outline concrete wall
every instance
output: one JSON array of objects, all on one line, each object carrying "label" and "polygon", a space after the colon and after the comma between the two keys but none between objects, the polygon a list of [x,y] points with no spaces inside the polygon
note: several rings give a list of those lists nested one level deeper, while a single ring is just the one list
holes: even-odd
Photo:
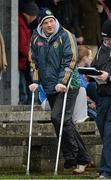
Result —
[{"label": "concrete wall", "polygon": [[11,83],[10,85],[11,73],[11,1],[9,0],[0,0],[0,29],[4,38],[6,50],[7,59],[8,63],[8,67],[7,72],[3,74],[3,78],[0,82],[0,104],[10,104],[11,96],[10,98]]},{"label": "concrete wall", "polygon": [[0,0],[0,29],[2,33],[5,43],[8,66],[7,70],[4,74],[3,72],[3,77],[1,81],[0,79],[0,104],[2,105],[6,105],[10,104],[12,105],[16,105],[18,104],[19,94],[19,85],[18,87],[19,82],[18,63],[18,0]]},{"label": "concrete wall", "polygon": [[[16,106],[12,107],[10,106],[6,106],[4,107],[0,107],[0,173],[14,172],[18,173],[17,172],[21,173],[26,171],[27,160],[28,144],[29,129],[30,115],[30,106]],[[56,138],[54,129],[52,124],[50,121],[50,111],[43,111],[39,108],[41,107],[34,106],[33,126],[32,135],[31,158],[30,168],[31,172],[42,173],[54,172],[54,170],[57,148],[57,138]],[[100,139],[95,122],[85,122],[87,123],[79,124],[77,127],[83,138],[86,145],[91,156],[93,161],[95,162],[96,166],[98,166],[100,159],[101,149],[102,147]],[[59,167],[59,171],[63,171],[63,161],[62,152],[60,155]]]},{"label": "concrete wall", "polygon": [[11,105],[17,105],[19,100],[19,80],[18,63],[18,0],[11,0],[11,95],[10,93],[11,99]]}]

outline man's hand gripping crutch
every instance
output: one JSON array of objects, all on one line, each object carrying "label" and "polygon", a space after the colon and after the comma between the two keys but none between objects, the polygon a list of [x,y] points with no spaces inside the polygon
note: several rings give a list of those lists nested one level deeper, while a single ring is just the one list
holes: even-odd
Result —
[{"label": "man's hand gripping crutch", "polygon": [[30,167],[30,160],[31,148],[31,144],[32,132],[32,128],[33,114],[34,98],[34,93],[38,87],[39,86],[35,83],[34,83],[30,85],[29,88],[32,93],[32,97],[31,108],[30,124],[29,131],[29,138],[28,151],[27,167],[26,174],[29,175]]}]

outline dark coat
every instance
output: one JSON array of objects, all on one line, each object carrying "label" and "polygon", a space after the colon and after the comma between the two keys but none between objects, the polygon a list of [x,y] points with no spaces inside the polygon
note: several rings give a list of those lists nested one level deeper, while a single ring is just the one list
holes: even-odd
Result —
[{"label": "dark coat", "polygon": [[[98,52],[96,56],[91,65],[92,66],[98,69],[98,70],[102,70],[108,72],[111,77],[111,49],[107,47],[103,44],[102,45],[98,51]],[[97,91],[100,96],[111,96],[111,82],[109,81],[108,80],[106,84],[97,84]]]},{"label": "dark coat", "polygon": [[27,66],[29,66],[28,56],[29,50],[30,41],[31,35],[31,31],[29,25],[28,25],[26,20],[24,16],[21,14],[19,16],[19,64],[18,62],[19,66],[19,70],[26,70]]},{"label": "dark coat", "polygon": [[[89,0],[85,1],[83,0],[79,0],[79,23],[80,31],[82,32],[80,32],[82,36],[83,36],[85,41],[84,40],[84,44],[93,45],[95,45],[100,44],[101,40],[101,36],[100,35],[101,31],[100,24],[100,18],[98,13],[97,4],[97,0]],[[80,34],[79,35],[80,37]]]},{"label": "dark coat", "polygon": [[52,5],[52,10],[55,16],[59,21],[61,25],[73,33],[78,32],[78,1],[74,0],[61,0],[63,1],[59,1],[56,6],[55,4],[54,6],[54,2]]}]

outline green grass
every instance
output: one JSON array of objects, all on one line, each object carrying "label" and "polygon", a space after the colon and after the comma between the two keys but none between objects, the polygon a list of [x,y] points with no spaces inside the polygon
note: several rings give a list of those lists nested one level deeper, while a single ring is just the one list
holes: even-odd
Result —
[{"label": "green grass", "polygon": [[30,180],[43,180],[47,179],[48,180],[52,179],[63,180],[68,180],[69,178],[69,180],[73,179],[71,180],[75,179],[80,180],[78,179],[82,180],[82,179],[84,180],[93,179],[97,180],[98,179],[97,176],[98,178],[98,173],[97,169],[93,168],[89,168],[82,176],[72,175],[72,169],[66,170],[62,171],[64,172],[59,172],[58,175],[54,176],[54,173],[53,172],[49,173],[45,174],[47,173],[41,174],[42,173],[36,174],[30,174],[30,176],[26,176],[24,172],[24,174],[11,174],[13,175],[8,174],[0,175],[0,180],[2,179],[3,180],[27,180],[25,179]]},{"label": "green grass", "polygon": [[89,179],[97,179],[97,176],[87,176],[89,175],[85,176],[87,175],[82,176],[78,176],[68,175],[62,175],[52,176],[54,175],[50,176],[39,176],[33,175],[27,176],[23,175],[25,176],[19,175],[9,175],[5,176],[7,175],[2,175],[1,177],[0,175],[0,179],[5,180],[15,180],[13,179],[18,180],[27,180],[25,179],[30,180],[42,180],[46,179],[50,180],[51,179],[55,179],[60,180],[58,179],[66,180],[71,179],[69,180],[74,179],[79,179],[77,180],[82,179],[80,180],[84,179],[82,180],[86,179],[88,180]]},{"label": "green grass", "polygon": [[17,175],[19,176],[0,176],[0,179],[5,180],[15,180],[13,179],[18,180],[27,180],[25,179],[30,180],[42,180],[49,179],[47,180],[53,179],[57,179],[58,180],[63,179],[61,180],[66,180],[71,179],[69,180],[74,179],[79,179],[77,180],[81,179],[80,180],[84,179],[82,180],[87,179],[85,180],[92,179],[98,179],[96,178],[89,177],[87,176],[88,177],[83,176],[85,177],[80,176],[82,177],[72,176],[21,176]]}]

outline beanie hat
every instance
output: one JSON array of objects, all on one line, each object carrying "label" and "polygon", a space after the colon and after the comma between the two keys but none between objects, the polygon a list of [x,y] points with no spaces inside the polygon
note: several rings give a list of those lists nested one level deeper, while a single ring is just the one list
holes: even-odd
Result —
[{"label": "beanie hat", "polygon": [[32,2],[24,3],[25,2],[21,3],[20,10],[22,13],[25,13],[31,16],[38,16],[39,10],[38,6],[36,4],[36,2],[35,4],[32,0]]},{"label": "beanie hat", "polygon": [[46,8],[42,8],[39,13],[39,23],[42,24],[44,20],[48,18],[52,18],[56,19],[53,14],[50,10]]},{"label": "beanie hat", "polygon": [[104,37],[111,37],[111,20],[106,20],[108,21],[105,21],[102,27],[102,30],[101,35]]}]

